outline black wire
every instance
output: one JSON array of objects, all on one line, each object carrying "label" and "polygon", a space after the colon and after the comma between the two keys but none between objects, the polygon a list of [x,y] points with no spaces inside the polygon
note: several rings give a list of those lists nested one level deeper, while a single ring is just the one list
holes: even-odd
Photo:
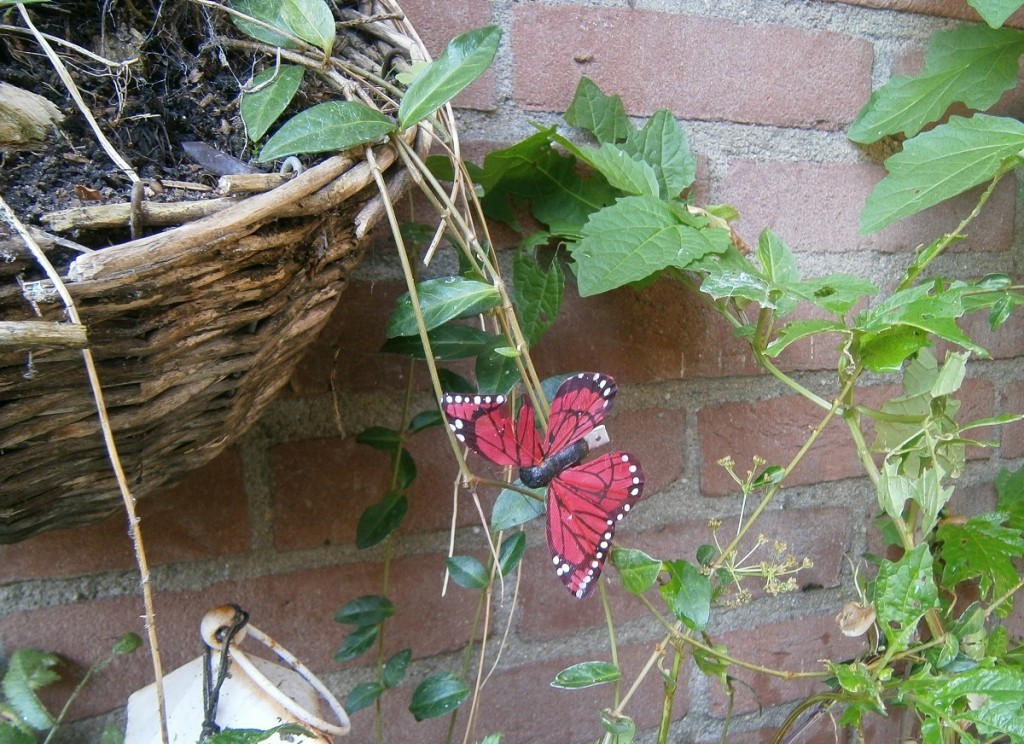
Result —
[{"label": "black wire", "polygon": [[229,653],[230,645],[237,634],[248,622],[249,614],[238,606],[231,604],[235,612],[231,625],[219,627],[215,635],[216,639],[222,643],[219,667],[215,684],[212,679],[212,647],[204,641],[203,690],[204,719],[199,742],[204,742],[216,733],[220,732],[220,728],[215,721],[220,692],[227,675],[230,658]]}]

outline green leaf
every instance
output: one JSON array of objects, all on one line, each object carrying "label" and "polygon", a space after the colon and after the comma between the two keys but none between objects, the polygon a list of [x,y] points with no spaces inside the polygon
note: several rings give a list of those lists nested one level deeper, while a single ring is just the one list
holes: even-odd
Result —
[{"label": "green leaf", "polygon": [[51,653],[28,649],[17,649],[11,655],[6,672],[0,685],[7,702],[25,724],[38,731],[49,729],[54,725],[54,719],[36,695],[35,691],[59,680],[59,675],[52,670],[59,662],[58,657]]},{"label": "green leaf", "polygon": [[846,313],[863,298],[874,296],[878,293],[878,289],[872,282],[853,275],[845,274],[832,274],[818,279],[806,280],[793,285],[789,288],[791,292],[821,308],[840,316]]},{"label": "green leaf", "polygon": [[581,689],[617,681],[621,678],[621,673],[616,665],[607,662],[595,661],[589,661],[576,664],[566,668],[557,673],[554,679],[551,683],[551,687],[563,689]]},{"label": "green leaf", "polygon": [[[506,339],[496,336],[477,356],[475,371],[479,390],[497,393],[506,393],[520,380],[520,375],[516,360],[517,352],[508,348]],[[512,350],[512,354],[506,353]]]},{"label": "green leaf", "polygon": [[619,200],[613,205],[594,214],[583,228],[581,240],[570,248],[574,262],[580,296],[590,296],[644,279],[669,267],[684,268],[707,253],[725,251],[731,244],[728,230],[714,228],[701,229],[682,223],[669,205],[655,198],[646,196],[631,196]]},{"label": "green leaf", "polygon": [[507,538],[502,543],[499,550],[499,568],[501,576],[507,576],[513,571],[520,562],[525,553],[526,545],[526,537],[524,533],[519,532]]},{"label": "green leaf", "polygon": [[[1013,560],[1024,554],[1024,542],[1020,530],[1005,526],[1006,516],[997,512],[973,516],[964,524],[945,523],[938,528],[935,539],[943,543],[942,551],[943,565],[942,580],[945,587],[951,588],[964,581],[977,579],[981,597],[990,600],[1003,595],[1015,586],[1019,579]],[[999,615],[1005,617],[1012,609],[1012,601],[1007,601],[996,610]]]},{"label": "green leaf", "polygon": [[995,29],[966,24],[948,31],[940,31],[933,34],[923,68],[920,75],[895,77],[872,94],[868,102],[851,125],[848,135],[854,142],[871,143],[886,135],[902,132],[909,136],[915,135],[927,124],[939,119],[952,103],[961,102],[974,109],[985,110],[994,104],[1003,92],[1016,86],[1019,56],[1024,52],[1024,34],[1012,29]]},{"label": "green leaf", "polygon": [[279,33],[245,19],[232,15],[231,20],[237,28],[250,37],[276,47],[292,49],[298,48],[299,45],[286,36],[299,36],[290,26],[283,16],[283,4],[278,0],[232,0],[230,4],[233,9],[277,29]]},{"label": "green leaf", "polygon": [[487,570],[476,557],[466,555],[449,556],[447,563],[452,580],[460,586],[470,589],[482,589],[489,585],[490,578]]},{"label": "green leaf", "polygon": [[356,533],[356,547],[361,550],[377,545],[388,537],[400,526],[408,511],[408,497],[401,491],[393,490],[387,492],[382,500],[366,508],[358,521]]},{"label": "green leaf", "polygon": [[1024,4],[1019,0],[968,0],[968,4],[975,8],[984,20],[993,28],[998,28],[1017,10]]},{"label": "green leaf", "polygon": [[633,719],[623,714],[615,714],[609,707],[601,710],[601,721],[603,730],[608,734],[612,735],[611,741],[617,744],[633,744],[636,733],[636,725]]},{"label": "green leaf", "polygon": [[390,688],[398,686],[404,678],[413,652],[408,648],[396,652],[386,663],[382,672],[382,681],[385,687]]},{"label": "green leaf", "polygon": [[599,148],[585,147],[574,148],[576,152],[590,165],[602,174],[611,186],[628,194],[659,196],[659,186],[654,169],[649,164],[633,158],[618,146],[605,142]]},{"label": "green leaf", "polygon": [[493,733],[488,735],[481,740],[481,744],[500,744],[502,734],[498,733]]},{"label": "green leaf", "polygon": [[609,96],[605,95],[592,80],[584,76],[579,79],[573,99],[563,117],[569,125],[589,130],[600,143],[617,143],[627,138],[634,129],[625,113],[621,97],[617,95]]},{"label": "green leaf", "polygon": [[557,261],[553,261],[546,272],[536,260],[524,252],[520,252],[513,258],[513,299],[519,314],[521,327],[528,343],[532,348],[556,320],[562,304],[565,280]]},{"label": "green leaf", "polygon": [[396,610],[393,604],[387,597],[379,595],[364,595],[348,602],[336,612],[334,619],[338,623],[355,625],[361,627],[375,626],[392,616]]},{"label": "green leaf", "polygon": [[125,634],[117,640],[112,648],[112,654],[117,655],[125,655],[133,652],[139,649],[142,645],[142,639],[137,633],[130,632]]},{"label": "green leaf", "polygon": [[867,234],[875,232],[892,223],[930,207],[991,179],[1008,163],[1014,164],[1024,146],[1024,123],[1008,118],[977,114],[969,119],[954,115],[949,121],[906,142],[902,151],[890,157],[885,164],[889,172],[876,186],[868,198],[860,219],[860,233]]},{"label": "green leaf", "polygon": [[1007,525],[1024,532],[1024,465],[1015,471],[1010,471],[1004,468],[997,475],[994,482],[998,495],[997,506],[997,511],[1007,515],[1008,519]]},{"label": "green leaf", "polygon": [[917,623],[929,609],[938,607],[938,596],[932,573],[932,557],[927,544],[922,544],[906,554],[897,562],[882,560],[878,570],[875,587],[875,603],[879,624],[891,644],[899,651],[904,648],[908,639],[916,632]]},{"label": "green leaf", "polygon": [[776,357],[789,345],[801,339],[826,333],[844,333],[848,330],[843,323],[831,320],[803,320],[789,323],[778,330],[776,337],[767,346],[765,350],[766,355],[770,357]]},{"label": "green leaf", "polygon": [[652,167],[659,187],[658,193],[662,199],[673,200],[679,198],[681,192],[692,184],[696,175],[696,161],[690,151],[687,136],[669,111],[661,109],[648,119],[644,126],[638,132],[630,127],[626,141],[622,147],[629,154]]},{"label": "green leaf", "polygon": [[311,732],[296,724],[283,724],[266,730],[250,729],[225,729],[204,740],[204,744],[257,744],[278,735],[282,737],[290,735],[312,736]]},{"label": "green leaf", "polygon": [[333,658],[336,663],[343,663],[357,658],[368,651],[377,641],[380,629],[380,625],[369,625],[367,626],[359,627],[349,633],[342,645],[335,654]]},{"label": "green leaf", "polygon": [[[536,498],[531,498],[515,489],[506,488],[499,493],[492,511],[491,520],[491,528],[495,531],[506,530],[533,520],[545,511],[545,493],[546,489],[528,490],[536,494]],[[523,488],[517,481],[517,486]]]},{"label": "green leaf", "polygon": [[419,74],[403,95],[399,109],[398,118],[401,128],[406,129],[426,118],[451,100],[486,71],[496,54],[502,35],[500,27],[492,25],[461,34],[449,42],[440,56]]},{"label": "green leaf", "polygon": [[333,151],[344,151],[363,144],[373,142],[396,129],[394,122],[383,114],[357,101],[328,101],[304,110],[283,124],[264,146],[260,153],[259,161],[264,162],[292,155]]},{"label": "green leaf", "polygon": [[[499,306],[502,300],[497,290],[489,283],[457,277],[447,277],[423,281],[417,284],[419,307],[428,331],[456,318],[474,316]],[[387,330],[387,337],[418,335],[418,329],[409,294],[405,292],[398,300],[398,307],[389,320]]]},{"label": "green leaf", "polygon": [[280,15],[296,36],[325,52],[325,58],[330,55],[335,39],[335,21],[332,11],[323,0],[280,0]]},{"label": "green leaf", "polygon": [[446,714],[460,706],[470,694],[468,686],[448,671],[434,674],[425,679],[415,690],[409,710],[416,720],[420,721]]},{"label": "green leaf", "polygon": [[413,416],[408,425],[408,430],[411,435],[432,427],[444,425],[444,418],[440,411],[434,409],[422,411],[414,416]]},{"label": "green leaf", "polygon": [[1024,671],[1018,667],[1001,666],[994,668],[978,667],[944,679],[944,685],[935,692],[935,702],[944,708],[953,709],[954,703],[970,694],[978,701],[976,709],[969,703],[960,715],[961,720],[974,722],[978,727],[978,732],[986,737],[998,734],[1011,735],[1013,742],[1024,736]]},{"label": "green leaf", "polygon": [[684,560],[663,563],[669,577],[669,582],[660,587],[661,594],[670,612],[692,630],[700,631],[705,629],[710,616],[711,588],[709,579],[699,568]]},{"label": "green leaf", "polygon": [[356,685],[350,692],[345,703],[345,709],[350,714],[374,704],[386,688],[382,683],[375,682],[364,682]]},{"label": "green leaf", "polygon": [[801,278],[796,262],[791,250],[779,236],[766,227],[760,234],[756,256],[769,283],[777,288],[800,282]]},{"label": "green leaf", "polygon": [[[21,728],[19,728],[13,723],[7,721],[0,723],[0,744],[38,744],[38,738],[33,734]],[[3,7],[4,2],[0,2],[0,7]]]},{"label": "green leaf", "polygon": [[[450,324],[431,329],[427,334],[434,360],[452,360],[475,357],[496,337],[476,327],[460,324]],[[381,348],[381,352],[407,355],[417,359],[426,359],[421,339],[418,335],[400,336],[388,339]]]},{"label": "green leaf", "polygon": [[946,356],[941,369],[930,390],[930,396],[936,398],[952,394],[960,389],[966,373],[966,364],[970,354],[949,352]]},{"label": "green leaf", "polygon": [[248,136],[254,142],[262,138],[291,102],[302,81],[305,68],[297,65],[281,65],[279,69],[269,68],[263,71],[252,80],[253,92],[245,92],[242,97],[240,107],[240,114],[245,125]]},{"label": "green leaf", "polygon": [[388,427],[376,426],[366,428],[356,436],[356,442],[362,444],[367,445],[375,449],[388,452],[395,452],[402,444],[402,435],[397,431]]},{"label": "green leaf", "polygon": [[610,557],[612,563],[619,572],[624,588],[632,594],[641,594],[653,586],[662,570],[662,563],[639,550],[613,547]]}]

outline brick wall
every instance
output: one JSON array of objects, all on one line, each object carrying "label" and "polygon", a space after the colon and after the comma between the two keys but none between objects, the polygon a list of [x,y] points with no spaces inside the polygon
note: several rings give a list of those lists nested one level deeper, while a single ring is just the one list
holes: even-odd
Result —
[{"label": "brick wall", "polygon": [[[806,275],[852,270],[885,286],[917,245],[955,224],[969,200],[953,202],[866,238],[855,231],[859,208],[883,169],[844,138],[844,129],[869,95],[894,70],[919,65],[929,33],[973,14],[960,0],[655,2],[547,2],[406,0],[405,8],[434,48],[458,32],[496,21],[506,32],[494,69],[460,99],[465,142],[473,153],[531,132],[529,121],[555,122],[583,73],[622,97],[630,114],[644,115],[666,105],[683,121],[700,161],[698,192],[703,202],[735,204],[743,215],[738,229],[748,242],[770,226],[797,250]],[[371,655],[341,667],[331,660],[346,631],[331,620],[336,609],[354,596],[382,591],[382,548],[360,552],[354,547],[355,520],[388,486],[387,457],[353,442],[364,426],[395,423],[409,372],[407,362],[377,353],[400,284],[387,242],[381,238],[323,334],[258,425],[214,462],[141,505],[167,669],[198,655],[195,624],[208,606],[234,600],[252,611],[253,622],[293,650],[343,697],[355,683],[372,679]],[[803,442],[816,414],[762,373],[724,325],[677,285],[664,282],[584,300],[570,294],[562,318],[535,352],[542,375],[600,368],[623,385],[612,426],[616,442],[640,455],[650,480],[644,500],[616,538],[661,557],[688,556],[710,537],[705,524],[713,516],[734,527],[741,504],[716,460],[729,453],[744,471],[752,454],[784,464]],[[792,670],[818,669],[818,659],[852,657],[860,646],[839,634],[832,618],[852,593],[850,563],[878,542],[870,526],[876,498],[860,471],[845,430],[834,424],[816,445],[759,528],[814,561],[799,593],[778,598],[756,593],[752,604],[713,613],[713,634],[739,657]],[[29,645],[59,652],[71,679],[122,632],[141,629],[137,579],[122,517],[93,526],[47,534],[0,550],[0,639],[4,652]],[[479,731],[505,730],[509,742],[594,740],[600,732],[596,711],[610,702],[607,689],[558,692],[547,686],[556,671],[574,662],[608,656],[599,600],[576,602],[549,572],[542,526],[531,524],[523,585],[502,662],[488,686]],[[389,593],[398,607],[385,646],[415,650],[407,684],[385,698],[389,741],[440,741],[447,719],[416,725],[406,710],[414,683],[435,670],[459,670],[477,595],[455,587],[440,596],[456,467],[438,431],[418,436],[412,447],[420,470],[406,521],[395,538]],[[938,267],[950,273],[1020,272],[1019,243],[1014,243],[1014,188],[1005,182],[971,236]],[[1024,404],[1019,368],[1024,352],[1024,326],[1018,321],[993,343],[993,360],[973,363],[963,395],[977,415]],[[128,693],[148,682],[148,659],[141,651],[92,683],[74,709],[65,741],[91,741],[100,722],[116,719]],[[793,701],[814,689],[743,674],[729,734],[737,741],[767,741]],[[675,742],[717,742],[727,705],[720,689],[687,666],[675,709]],[[633,601],[611,591],[626,676],[640,668],[661,633]],[[1003,461],[987,450],[972,458],[957,500],[962,509],[977,511],[992,507],[991,478]],[[829,396],[833,349],[798,344],[784,363],[805,384]],[[458,513],[459,552],[480,552],[483,546],[470,500],[462,496]],[[660,683],[650,679],[631,710],[643,730],[658,721]],[[1004,431],[1006,458],[1024,456],[1024,425]],[[355,742],[371,741],[369,710],[354,715]],[[895,741],[895,732],[879,722],[873,740]],[[816,734],[832,741],[831,724],[823,718]],[[1020,111],[1020,100],[1008,95],[1003,111]],[[428,389],[421,385],[416,402],[429,405]],[[496,615],[509,618],[509,596]],[[880,394],[893,381],[876,379]]]}]

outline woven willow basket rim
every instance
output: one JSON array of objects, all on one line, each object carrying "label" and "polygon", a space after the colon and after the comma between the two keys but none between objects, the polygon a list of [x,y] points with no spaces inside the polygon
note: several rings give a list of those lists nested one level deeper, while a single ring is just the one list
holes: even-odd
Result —
[{"label": "woven willow basket rim", "polygon": [[[332,312],[347,278],[365,250],[369,232],[384,214],[384,199],[376,190],[374,169],[361,148],[330,156],[277,188],[248,197],[211,199],[204,216],[157,233],[80,255],[66,267],[65,283],[88,330],[116,440],[134,497],[144,496],[208,462],[250,427],[284,383]],[[97,424],[95,402],[85,380],[80,351],[65,349],[8,349],[0,348],[0,544],[19,541],[45,530],[90,524],[120,509],[121,498]],[[64,320],[52,283],[41,279],[0,295],[0,319],[8,315]],[[400,49],[416,61],[429,59],[412,26],[402,17],[369,20],[376,40]],[[410,180],[392,143],[373,147],[375,166],[386,179],[388,195],[395,199],[407,189]],[[429,142],[429,130],[421,125],[401,135],[424,158]],[[396,3],[378,0],[391,13],[401,13]],[[74,223],[74,209],[62,216]]]}]

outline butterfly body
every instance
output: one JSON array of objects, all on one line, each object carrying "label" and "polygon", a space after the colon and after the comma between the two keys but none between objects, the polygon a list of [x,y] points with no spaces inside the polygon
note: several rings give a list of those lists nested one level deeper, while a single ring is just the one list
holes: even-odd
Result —
[{"label": "butterfly body", "polygon": [[610,410],[617,388],[613,378],[597,373],[581,373],[565,379],[552,400],[547,434],[542,442],[534,422],[534,411],[527,401],[514,420],[506,397],[499,395],[445,395],[441,406],[458,441],[497,465],[518,467],[522,485],[532,488],[547,486],[547,536],[555,571],[570,592],[581,599],[593,591],[608,554],[616,525],[640,498],[645,480],[637,458],[627,452],[612,452],[584,462],[591,449],[608,441],[601,422]]}]

